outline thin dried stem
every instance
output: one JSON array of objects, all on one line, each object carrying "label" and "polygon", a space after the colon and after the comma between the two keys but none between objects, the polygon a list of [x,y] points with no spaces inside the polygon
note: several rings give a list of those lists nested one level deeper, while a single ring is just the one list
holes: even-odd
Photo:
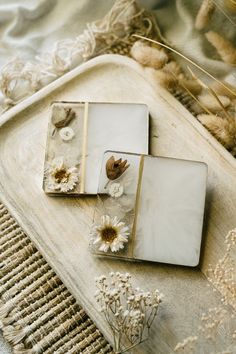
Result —
[{"label": "thin dried stem", "polygon": [[[206,106],[202,104],[198,98],[181,82],[179,82],[179,85],[184,88],[189,95],[194,99],[205,112],[209,114],[213,114]],[[176,75],[173,72],[172,74],[173,76],[178,79]]]},{"label": "thin dried stem", "polygon": [[178,51],[171,47],[160,42],[140,35],[134,34],[132,36],[155,43],[171,51],[184,59],[193,65],[208,76],[209,77],[220,84],[221,85],[234,96],[236,97],[236,93],[233,91],[222,82],[215,77],[199,65],[195,62]]},{"label": "thin dried stem", "polygon": [[219,11],[229,20],[232,25],[236,27],[236,24],[232,18],[227,14],[221,6],[221,5],[216,2],[215,0],[211,0]]},{"label": "thin dried stem", "polygon": [[199,82],[202,86],[204,88],[208,90],[209,90],[210,94],[214,97],[219,104],[222,109],[227,117],[227,118],[232,119],[232,118],[228,113],[220,99],[215,91],[211,88],[195,75],[189,66],[187,67],[191,74],[193,78]]}]

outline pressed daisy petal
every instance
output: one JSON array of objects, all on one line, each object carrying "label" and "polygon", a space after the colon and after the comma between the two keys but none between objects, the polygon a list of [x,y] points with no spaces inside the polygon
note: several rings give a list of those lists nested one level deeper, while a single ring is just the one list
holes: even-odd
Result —
[{"label": "pressed daisy petal", "polygon": [[58,158],[55,158],[52,162],[47,168],[45,172],[45,173],[47,177],[47,184],[48,188],[54,191],[68,192],[73,190],[78,182],[79,182],[79,172],[77,168],[76,167],[72,167],[68,168],[64,165],[62,156]]},{"label": "pressed daisy petal", "polygon": [[103,243],[99,248],[100,251],[107,252],[109,248],[109,244],[105,244]]},{"label": "pressed daisy petal", "polygon": [[116,252],[119,250],[124,248],[124,243],[128,243],[129,228],[115,216],[113,218],[108,215],[102,215],[101,218],[101,225],[95,225],[92,230],[90,234],[91,239],[93,244],[98,246],[99,251],[107,252],[110,248],[112,252]]}]

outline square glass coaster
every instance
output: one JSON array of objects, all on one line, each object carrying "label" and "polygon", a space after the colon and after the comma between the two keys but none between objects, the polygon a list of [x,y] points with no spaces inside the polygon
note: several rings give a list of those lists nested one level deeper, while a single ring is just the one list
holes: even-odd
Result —
[{"label": "square glass coaster", "polygon": [[99,255],[137,260],[143,260],[190,266],[197,266],[199,262],[205,202],[207,175],[207,165],[201,162],[162,157],[155,157],[151,156],[111,151],[107,151],[104,155],[99,182],[98,199],[94,215],[94,224],[91,230],[90,244],[92,252]]},{"label": "square glass coaster", "polygon": [[148,154],[149,128],[149,118],[148,109],[145,104],[125,103],[61,102],[56,102],[51,105],[51,110],[48,129],[44,174],[43,188],[46,193],[56,195],[72,195],[95,194],[97,193],[100,169],[104,152],[109,149],[116,150],[122,150],[137,153]]}]

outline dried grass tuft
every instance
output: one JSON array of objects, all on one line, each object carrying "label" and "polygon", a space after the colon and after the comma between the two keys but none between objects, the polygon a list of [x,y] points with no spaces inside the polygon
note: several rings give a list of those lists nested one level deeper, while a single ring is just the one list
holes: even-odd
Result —
[{"label": "dried grass tuft", "polygon": [[217,33],[213,31],[208,31],[205,35],[207,39],[215,48],[222,59],[225,63],[235,65],[236,63],[236,49],[232,43],[227,39],[226,39]]}]

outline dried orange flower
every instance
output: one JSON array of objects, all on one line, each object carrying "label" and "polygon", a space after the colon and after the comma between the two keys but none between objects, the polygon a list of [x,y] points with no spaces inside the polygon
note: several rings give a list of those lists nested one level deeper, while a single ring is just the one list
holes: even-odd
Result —
[{"label": "dried orange flower", "polygon": [[127,164],[127,160],[122,161],[122,159],[115,160],[114,156],[112,156],[107,160],[106,167],[106,173],[109,180],[114,180],[121,176],[128,168],[131,165]]}]

